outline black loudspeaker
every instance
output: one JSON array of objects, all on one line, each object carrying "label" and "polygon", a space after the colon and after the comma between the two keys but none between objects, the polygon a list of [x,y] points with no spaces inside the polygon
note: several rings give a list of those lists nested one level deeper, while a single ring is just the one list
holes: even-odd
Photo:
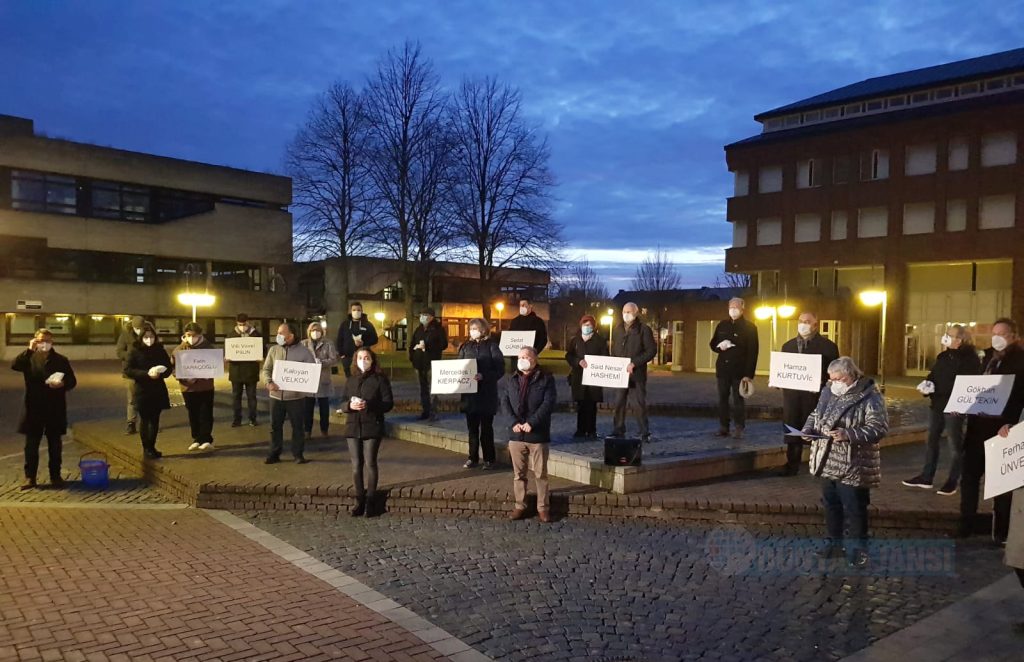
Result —
[{"label": "black loudspeaker", "polygon": [[640,466],[642,458],[642,440],[635,438],[606,437],[604,441],[605,449],[604,454],[605,456],[604,463],[609,466]]}]

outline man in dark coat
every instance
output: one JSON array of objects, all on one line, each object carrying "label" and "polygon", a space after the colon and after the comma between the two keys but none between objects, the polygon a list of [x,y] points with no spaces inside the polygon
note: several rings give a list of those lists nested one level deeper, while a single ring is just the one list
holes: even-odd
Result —
[{"label": "man in dark coat", "polygon": [[[231,427],[239,427],[242,423],[242,396],[244,390],[247,397],[247,403],[249,426],[254,428],[257,424],[257,413],[258,409],[256,388],[259,380],[263,356],[259,360],[247,361],[226,361],[229,380],[232,386],[233,418]],[[241,313],[236,316],[236,326],[228,333],[227,338],[260,338],[260,333],[250,323],[247,314]]]},{"label": "man in dark coat", "polygon": [[[129,353],[140,337],[146,322],[142,315],[133,315],[129,324],[123,327],[116,344],[116,356],[122,363],[122,371]],[[132,435],[136,433],[137,429],[138,410],[135,395],[136,391],[134,380],[126,379],[126,429],[125,434]]]},{"label": "man in dark coat", "polygon": [[735,425],[735,438],[743,437],[745,422],[745,404],[740,394],[740,384],[754,379],[758,357],[758,336],[756,326],[743,317],[745,302],[738,297],[729,300],[729,318],[720,322],[717,326],[709,344],[713,352],[719,355],[716,361],[716,372],[718,388],[720,429],[717,434],[721,437],[729,436],[730,416],[730,395],[732,399],[732,420]]},{"label": "man in dark coat", "polygon": [[62,436],[67,430],[67,417],[66,394],[78,384],[69,360],[53,350],[53,338],[49,329],[38,329],[30,343],[28,349],[17,356],[11,368],[23,374],[25,385],[24,411],[17,431],[25,435],[24,464],[25,480],[20,489],[36,488],[39,459],[39,447],[43,435],[47,437],[48,463],[51,486],[62,487],[66,484],[61,476],[62,462]]},{"label": "man in dark coat", "polygon": [[[535,331],[533,346],[538,355],[544,350],[548,342],[547,328],[544,320],[537,315],[530,299],[524,297],[519,300],[519,315],[511,320],[509,326],[510,331]],[[517,360],[514,355],[510,360],[510,372],[515,372]]]},{"label": "man in dark coat", "polygon": [[430,373],[432,361],[441,359],[442,354],[448,345],[448,337],[440,322],[436,319],[434,309],[426,306],[421,310],[419,318],[420,324],[414,332],[409,348],[409,354],[411,362],[418,374],[422,412],[418,420],[433,420],[434,415],[431,394],[431,386]]},{"label": "man in dark coat", "polygon": [[371,321],[364,314],[362,304],[358,302],[353,302],[350,307],[350,313],[346,321],[339,327],[336,344],[337,350],[341,359],[342,366],[346,377],[351,376],[351,365],[356,351],[361,348],[372,348],[377,344],[378,340],[377,332]]},{"label": "man in dark coat", "polygon": [[621,437],[625,436],[625,417],[628,404],[632,403],[639,428],[640,438],[645,441],[650,438],[648,415],[646,401],[647,365],[657,354],[657,346],[651,328],[642,322],[638,315],[639,309],[635,303],[629,302],[624,305],[622,311],[622,320],[612,331],[611,356],[631,359],[626,371],[630,373],[628,389],[616,389],[612,436]]},{"label": "man in dark coat", "polygon": [[[828,381],[828,367],[831,362],[839,358],[839,352],[835,343],[819,334],[818,319],[814,313],[804,312],[799,315],[797,327],[799,335],[783,344],[781,351],[787,353],[816,354],[821,356],[821,380],[814,392],[795,389],[783,389],[783,423],[801,431],[809,416],[816,408],[821,390]],[[800,437],[783,436],[787,449],[787,461],[781,472],[781,476],[796,476],[799,472],[803,450],[803,443]]]}]

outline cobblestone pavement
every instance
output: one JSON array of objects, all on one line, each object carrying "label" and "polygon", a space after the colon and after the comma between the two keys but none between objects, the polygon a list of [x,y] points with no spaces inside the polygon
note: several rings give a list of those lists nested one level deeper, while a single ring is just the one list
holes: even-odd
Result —
[{"label": "cobblestone pavement", "polygon": [[[1006,574],[1000,551],[979,540],[953,547],[950,541],[931,541],[949,553],[940,568],[955,567],[955,575],[914,574],[893,559],[891,551],[914,540],[890,540],[890,564],[859,576],[841,564],[827,567],[832,573],[764,570],[762,560],[812,559],[813,530],[803,527],[775,527],[749,531],[667,525],[659,523],[571,519],[545,526],[534,521],[513,523],[493,520],[389,516],[374,521],[310,514],[258,513],[245,518],[423,615],[488,656],[503,660],[833,660],[846,656],[988,585]],[[740,564],[720,551],[738,539],[754,552],[754,566]]]}]

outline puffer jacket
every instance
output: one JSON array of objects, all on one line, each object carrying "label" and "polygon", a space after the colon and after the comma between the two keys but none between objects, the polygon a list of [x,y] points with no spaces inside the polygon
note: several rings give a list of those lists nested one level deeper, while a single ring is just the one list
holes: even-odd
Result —
[{"label": "puffer jacket", "polygon": [[324,338],[314,341],[311,337],[301,341],[302,345],[306,347],[313,355],[317,363],[321,364],[320,385],[316,394],[316,398],[329,398],[333,396],[333,392],[331,368],[338,363],[339,357],[333,342]]},{"label": "puffer jacket", "polygon": [[495,416],[498,410],[498,388],[499,380],[503,377],[505,365],[502,353],[497,341],[489,336],[476,341],[468,339],[459,349],[458,359],[475,359],[477,363],[477,372],[483,376],[478,385],[478,392],[474,394],[461,394],[461,408],[464,413],[485,416]]},{"label": "puffer jacket", "polygon": [[813,439],[811,447],[810,471],[813,475],[837,481],[855,487],[877,487],[880,483],[880,457],[879,444],[888,432],[888,420],[883,396],[879,392],[870,378],[863,377],[852,385],[849,391],[841,396],[834,396],[827,385],[822,391],[817,406],[806,422],[803,432],[810,434],[828,434],[831,430],[844,429],[849,436],[849,440]]}]

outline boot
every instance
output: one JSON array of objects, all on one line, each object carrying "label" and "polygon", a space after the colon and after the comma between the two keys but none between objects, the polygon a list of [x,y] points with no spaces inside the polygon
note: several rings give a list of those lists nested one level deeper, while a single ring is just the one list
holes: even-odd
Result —
[{"label": "boot", "polygon": [[366,496],[364,517],[370,518],[375,517],[380,514],[379,507],[375,493],[370,493]]},{"label": "boot", "polygon": [[356,496],[356,505],[352,508],[350,512],[351,516],[356,517],[363,516],[365,512],[366,508],[366,500],[365,496]]}]

